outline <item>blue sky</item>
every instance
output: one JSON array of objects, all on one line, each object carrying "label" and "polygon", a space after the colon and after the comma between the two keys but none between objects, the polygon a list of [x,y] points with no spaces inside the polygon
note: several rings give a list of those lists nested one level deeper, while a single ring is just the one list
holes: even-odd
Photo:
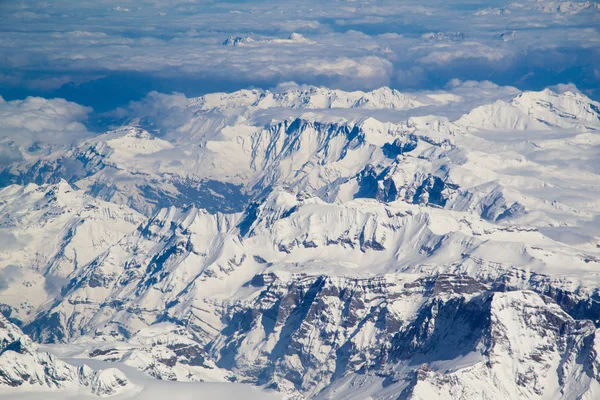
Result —
[{"label": "blue sky", "polygon": [[[59,1],[20,1],[0,3],[0,95],[6,100],[21,99],[29,95],[63,98],[104,112],[142,98],[152,90],[167,93],[175,91],[191,96],[250,87],[271,88],[285,82],[322,85],[349,90],[368,90],[385,85],[406,91],[442,89],[451,79],[489,81],[522,89],[539,89],[561,83],[572,83],[595,100],[600,97],[600,8],[596,1],[479,1],[459,2],[437,1],[204,1],[182,0],[152,1],[73,1]],[[230,36],[251,37],[255,42],[236,46],[223,46],[223,41]],[[285,41],[294,31],[308,39],[303,42]]]}]

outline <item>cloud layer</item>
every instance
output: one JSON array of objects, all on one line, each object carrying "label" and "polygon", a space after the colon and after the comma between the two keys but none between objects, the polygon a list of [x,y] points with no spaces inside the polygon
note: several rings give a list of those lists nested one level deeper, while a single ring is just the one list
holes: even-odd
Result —
[{"label": "cloud layer", "polygon": [[[508,1],[450,2],[432,0],[425,2],[374,1],[370,2],[341,1],[328,3],[296,1],[276,2],[269,1],[215,2],[185,0],[157,1],[103,1],[85,1],[4,3],[0,5],[0,93],[9,98],[32,94],[52,95],[107,108],[136,100],[152,90],[184,92],[189,95],[254,86],[266,88],[288,81],[329,86],[349,90],[368,90],[384,85],[402,89],[431,89],[443,87],[450,79],[483,80],[526,88],[538,88],[571,81],[594,98],[600,84],[600,73],[595,61],[600,58],[599,9],[597,3],[570,1],[525,1],[517,4]],[[255,41],[242,46],[222,45],[229,36],[250,37]],[[294,33],[303,40],[284,39]]]}]

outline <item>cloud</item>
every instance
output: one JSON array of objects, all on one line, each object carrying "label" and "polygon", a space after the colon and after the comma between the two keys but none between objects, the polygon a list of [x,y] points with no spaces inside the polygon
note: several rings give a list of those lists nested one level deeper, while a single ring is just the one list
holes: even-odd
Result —
[{"label": "cloud", "polygon": [[428,64],[447,65],[459,59],[465,60],[472,59],[483,59],[489,61],[498,61],[505,57],[501,52],[496,49],[485,46],[462,46],[458,48],[446,50],[438,50],[430,52],[428,55],[418,60],[421,63]]},{"label": "cloud", "polygon": [[[497,2],[491,7],[486,3],[416,1],[396,2],[353,2],[333,3],[310,1],[294,3],[284,2],[198,2],[185,0],[121,2],[108,0],[77,2],[70,0],[43,7],[33,3],[0,5],[5,21],[0,49],[0,93],[33,94],[50,96],[60,92],[84,104],[113,101],[119,105],[139,99],[152,90],[184,92],[189,95],[248,87],[271,87],[285,81],[332,86],[343,89],[370,89],[385,83],[404,89],[440,89],[449,79],[482,80],[534,89],[571,80],[585,93],[599,91],[600,76],[594,73],[596,61],[600,55],[600,35],[595,26],[598,22],[597,9],[588,2],[559,3],[546,0],[525,3]],[[255,44],[234,47],[220,45],[229,36],[254,38]],[[77,89],[81,83],[106,78],[90,93]],[[282,39],[294,32],[306,37],[308,41]],[[111,88],[119,96],[103,94]],[[133,82],[147,82],[138,86],[132,89]],[[132,90],[122,92],[123,85]],[[107,89],[105,83],[115,85]]]},{"label": "cloud", "polygon": [[26,132],[32,134],[48,131],[57,131],[78,132],[85,131],[85,127],[78,121],[83,120],[91,110],[87,107],[83,107],[75,103],[69,102],[63,99],[46,99],[38,97],[29,97],[24,100],[6,101],[0,98],[0,118],[2,119],[4,129],[14,129]]},{"label": "cloud", "polygon": [[315,44],[315,42],[306,38],[301,34],[293,32],[286,38],[262,39],[254,39],[250,37],[235,37],[231,36],[226,39],[223,43],[223,45],[235,46],[242,45],[254,45],[293,44]]},{"label": "cloud", "polygon": [[446,91],[453,93],[462,97],[475,97],[479,98],[483,97],[487,98],[486,103],[505,98],[511,98],[517,95],[520,91],[519,89],[509,86],[501,86],[489,81],[462,81],[458,79],[453,79],[447,83],[445,87]]},{"label": "cloud", "polygon": [[392,73],[392,63],[386,59],[376,56],[370,56],[357,59],[342,57],[328,61],[317,59],[308,60],[300,63],[293,68],[293,72],[300,75],[305,74],[328,77],[334,79],[342,79],[351,82],[362,82],[362,85],[356,85],[372,88],[389,83],[389,79]]},{"label": "cloud", "polygon": [[549,89],[557,93],[563,93],[568,92],[577,93],[581,93],[577,86],[572,83],[560,83],[556,85],[554,85],[549,87]]},{"label": "cloud", "polygon": [[193,109],[185,110],[189,104],[189,100],[184,94],[180,93],[165,94],[152,91],[147,96],[140,100],[131,102],[125,107],[121,107],[107,114],[112,118],[123,121],[128,124],[133,123],[138,123],[152,130],[156,133],[164,130],[175,129],[179,128],[185,121],[191,118],[193,114]]},{"label": "cloud", "polygon": [[21,270],[18,266],[12,265],[8,265],[0,270],[0,291],[7,289],[10,285],[10,284],[22,276]]},{"label": "cloud", "polygon": [[18,239],[13,233],[5,231],[0,231],[0,252],[13,250],[18,248],[21,246],[21,242]]},{"label": "cloud", "polygon": [[24,153],[37,150],[47,145],[57,146],[67,144],[89,135],[88,131],[81,121],[86,119],[91,109],[63,99],[46,99],[38,97],[28,97],[23,100],[6,101],[0,96],[0,120],[2,124],[0,128],[0,165],[5,165],[23,158]]}]

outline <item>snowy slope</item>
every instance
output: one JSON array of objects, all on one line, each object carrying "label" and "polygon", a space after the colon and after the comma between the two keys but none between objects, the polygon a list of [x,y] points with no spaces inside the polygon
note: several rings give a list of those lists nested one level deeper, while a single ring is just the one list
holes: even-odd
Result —
[{"label": "snowy slope", "polygon": [[600,103],[591,101],[586,97],[578,93],[566,92],[559,95],[547,89],[540,92],[526,92],[516,97],[509,103],[498,101],[492,104],[478,107],[458,120],[457,124],[470,128],[505,130],[522,130],[531,129],[548,130],[552,127],[599,130]]},{"label": "snowy slope", "polygon": [[74,189],[66,182],[61,180],[58,184],[44,185],[10,186],[0,190],[0,235],[3,239],[0,248],[0,275],[6,283],[0,289],[0,303],[9,304],[15,317],[24,320],[41,305],[60,295],[60,289],[66,282],[69,276],[82,266],[87,264],[104,251],[130,233],[145,219],[142,215],[124,206],[105,202]]}]

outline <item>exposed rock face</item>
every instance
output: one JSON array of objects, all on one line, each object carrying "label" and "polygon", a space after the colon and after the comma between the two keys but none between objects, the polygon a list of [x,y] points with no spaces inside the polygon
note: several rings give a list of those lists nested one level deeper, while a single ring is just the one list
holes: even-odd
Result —
[{"label": "exposed rock face", "polygon": [[458,371],[449,371],[445,368],[431,368],[431,362],[417,370],[413,379],[403,392],[406,398],[416,399],[425,398],[474,398],[485,396],[492,399],[513,398],[559,398],[564,399],[594,397],[600,388],[600,380],[598,358],[597,331],[591,321],[578,321],[573,319],[547,298],[528,291],[518,291],[507,293],[495,293],[487,301],[485,328],[478,339],[477,346],[469,350],[480,354],[481,360]]},{"label": "exposed rock face", "polygon": [[[300,277],[283,282],[273,277],[253,303],[231,309],[226,327],[210,347],[218,364],[258,383],[269,383],[285,391],[315,394],[340,377],[350,374],[376,374],[392,381],[406,398],[419,398],[420,394],[430,390],[439,398],[458,398],[462,394],[472,398],[485,394],[500,399],[508,394],[521,398],[551,397],[558,386],[562,388],[564,398],[582,395],[600,387],[595,347],[596,329],[591,321],[575,321],[550,299],[529,291],[498,293],[472,279],[449,275],[409,282],[390,279],[337,279],[326,277]],[[472,365],[459,373],[447,373],[463,357]],[[472,380],[487,379],[488,385],[473,391]]]}]

